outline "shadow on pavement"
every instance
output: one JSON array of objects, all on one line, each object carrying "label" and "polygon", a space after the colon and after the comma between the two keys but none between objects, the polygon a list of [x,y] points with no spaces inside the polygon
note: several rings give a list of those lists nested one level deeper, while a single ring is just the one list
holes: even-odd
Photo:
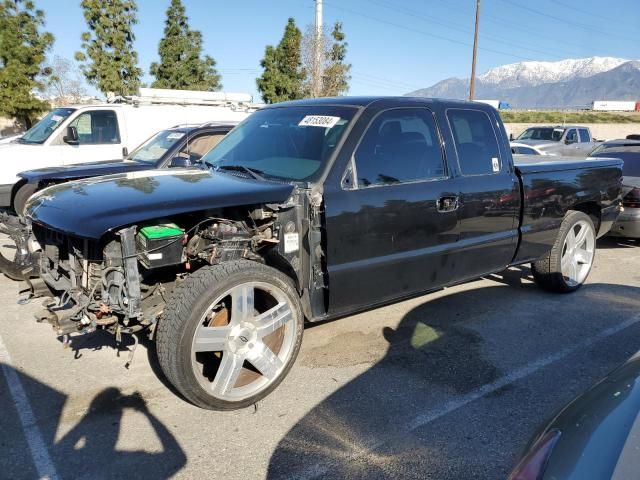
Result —
[{"label": "shadow on pavement", "polygon": [[629,248],[640,247],[640,239],[610,236],[606,236],[601,238],[597,240],[597,249],[610,249]]},{"label": "shadow on pavement", "polygon": [[[187,459],[185,453],[169,430],[148,408],[146,402],[138,392],[125,396],[118,388],[110,387],[103,390],[94,397],[88,409],[76,412],[67,395],[13,368],[17,375],[29,399],[42,437],[60,478],[89,479],[117,478],[160,479],[171,477],[185,466]],[[7,465],[16,471],[2,469],[1,478],[34,478],[35,466],[29,456],[29,446],[18,421],[18,416],[8,390],[4,388],[0,398],[3,409],[3,428],[11,428],[12,433],[9,448],[0,448],[0,465]],[[126,431],[127,445],[137,438],[148,438],[147,428],[153,431],[161,448],[157,451],[150,451],[150,446],[140,442],[135,448],[119,448],[117,444],[121,441],[124,433],[121,429],[124,412],[142,414],[145,419],[144,426],[145,434],[139,435],[131,431]],[[77,414],[78,422],[67,431],[68,425],[61,423],[63,410],[68,424]],[[15,459],[2,457],[15,454],[21,452],[23,459],[17,467]],[[0,374],[0,384],[5,388],[4,375]],[[12,368],[4,364],[2,368]],[[3,436],[9,434],[5,429]]]},{"label": "shadow on pavement", "polygon": [[[452,420],[453,413],[438,417],[436,433],[432,433],[432,425],[422,424],[418,430],[411,427],[417,419],[442,408],[452,399],[467,395],[507,374],[489,360],[484,339],[477,333],[486,329],[494,332],[504,326],[521,334],[544,335],[534,331],[536,321],[519,319],[518,311],[524,303],[541,306],[539,314],[548,317],[557,314],[558,305],[568,296],[545,293],[533,284],[521,281],[531,275],[528,268],[510,270],[489,278],[514,286],[508,289],[498,285],[464,291],[436,298],[416,307],[405,315],[396,329],[385,327],[381,333],[389,344],[386,356],[368,370],[332,394],[306,414],[280,441],[271,458],[267,479],[308,478],[504,478],[532,432],[542,420],[574,395],[568,388],[558,390],[558,385],[550,384],[545,392],[534,396],[527,388],[511,384],[487,394],[486,398],[499,403],[498,411],[470,413],[481,408],[475,401],[469,403],[469,409]],[[603,309],[612,297],[625,312],[633,308],[623,302],[640,296],[640,288],[608,284],[589,284],[582,288],[576,300],[586,310]],[[501,340],[512,349],[504,354],[519,359],[517,340],[510,335],[505,339],[490,339],[501,356]],[[616,363],[625,360],[627,353],[622,351],[606,361]],[[580,332],[579,324],[572,334],[582,341],[590,333]],[[595,381],[601,373],[588,372],[586,382]],[[510,394],[518,401],[510,403],[499,398]],[[495,317],[498,308],[505,313],[505,318]],[[368,348],[354,343],[353,350]],[[528,417],[530,425],[523,425]]]}]

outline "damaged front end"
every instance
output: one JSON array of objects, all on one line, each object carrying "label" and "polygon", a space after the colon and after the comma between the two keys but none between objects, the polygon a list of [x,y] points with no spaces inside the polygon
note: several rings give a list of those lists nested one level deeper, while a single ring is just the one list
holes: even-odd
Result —
[{"label": "damaged front end", "polygon": [[146,331],[151,337],[174,288],[190,274],[203,266],[244,259],[275,265],[295,278],[298,285],[306,284],[304,272],[311,266],[300,258],[301,240],[309,223],[303,218],[307,207],[306,194],[296,193],[284,204],[257,205],[231,209],[204,216],[200,214],[139,224],[120,229],[101,242],[67,235],[34,223],[33,233],[41,248],[39,263],[40,277],[51,293],[37,319],[51,323],[55,331],[67,341],[70,335],[90,333],[98,329],[108,330],[119,342],[122,335]]}]

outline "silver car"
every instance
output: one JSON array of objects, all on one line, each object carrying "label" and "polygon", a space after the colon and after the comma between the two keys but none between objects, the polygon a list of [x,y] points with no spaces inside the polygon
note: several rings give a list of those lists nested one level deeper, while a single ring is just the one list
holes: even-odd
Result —
[{"label": "silver car", "polygon": [[640,238],[640,141],[636,140],[615,140],[603,143],[599,146],[591,153],[591,157],[599,157],[618,158],[624,160],[623,173],[623,211],[609,233],[611,235],[635,238]]}]

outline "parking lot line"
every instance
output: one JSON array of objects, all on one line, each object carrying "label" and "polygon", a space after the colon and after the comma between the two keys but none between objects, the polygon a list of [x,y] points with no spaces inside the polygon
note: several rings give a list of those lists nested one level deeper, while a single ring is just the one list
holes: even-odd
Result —
[{"label": "parking lot line", "polygon": [[32,458],[40,479],[55,480],[59,479],[55,466],[50,456],[38,426],[32,409],[25,391],[21,382],[12,365],[10,354],[7,349],[1,336],[0,337],[0,363],[20,419],[23,430],[29,446]]},{"label": "parking lot line", "polygon": [[[344,454],[352,460],[357,459],[383,446],[397,437],[406,435],[424,426],[504,387],[529,376],[546,367],[578,351],[589,347],[600,341],[617,334],[626,329],[640,322],[640,313],[619,324],[606,329],[593,336],[557,352],[540,358],[522,367],[515,370],[491,383],[486,384],[462,396],[453,398],[445,403],[440,407],[417,416],[400,432],[388,437],[377,439],[358,451]],[[329,469],[326,465],[315,464],[298,473],[295,477],[302,480],[312,480],[323,476]]]}]

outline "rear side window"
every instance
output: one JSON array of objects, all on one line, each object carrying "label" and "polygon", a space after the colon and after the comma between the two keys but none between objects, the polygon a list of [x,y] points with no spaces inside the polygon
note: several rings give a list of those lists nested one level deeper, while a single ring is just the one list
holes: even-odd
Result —
[{"label": "rear side window", "polygon": [[582,143],[586,143],[591,142],[591,138],[590,133],[588,129],[579,129],[580,141]]},{"label": "rear side window", "polygon": [[70,125],[76,127],[78,134],[80,145],[120,144],[120,138],[117,117],[114,111],[104,110],[97,111],[91,111],[80,114],[77,118],[72,121]]},{"label": "rear side window", "polygon": [[449,109],[447,115],[453,135],[461,173],[466,176],[475,175],[482,175],[499,173],[501,169],[498,145],[494,130],[489,116],[484,112],[477,110]]},{"label": "rear side window", "polygon": [[574,129],[570,129],[572,130],[569,130],[566,136],[566,140],[569,142],[577,142],[578,140],[577,135],[577,131]]},{"label": "rear side window", "polygon": [[445,175],[444,163],[436,125],[432,114],[429,110],[420,108],[408,108],[388,110],[378,115],[368,128],[354,155],[359,187],[393,184],[439,178]]}]

